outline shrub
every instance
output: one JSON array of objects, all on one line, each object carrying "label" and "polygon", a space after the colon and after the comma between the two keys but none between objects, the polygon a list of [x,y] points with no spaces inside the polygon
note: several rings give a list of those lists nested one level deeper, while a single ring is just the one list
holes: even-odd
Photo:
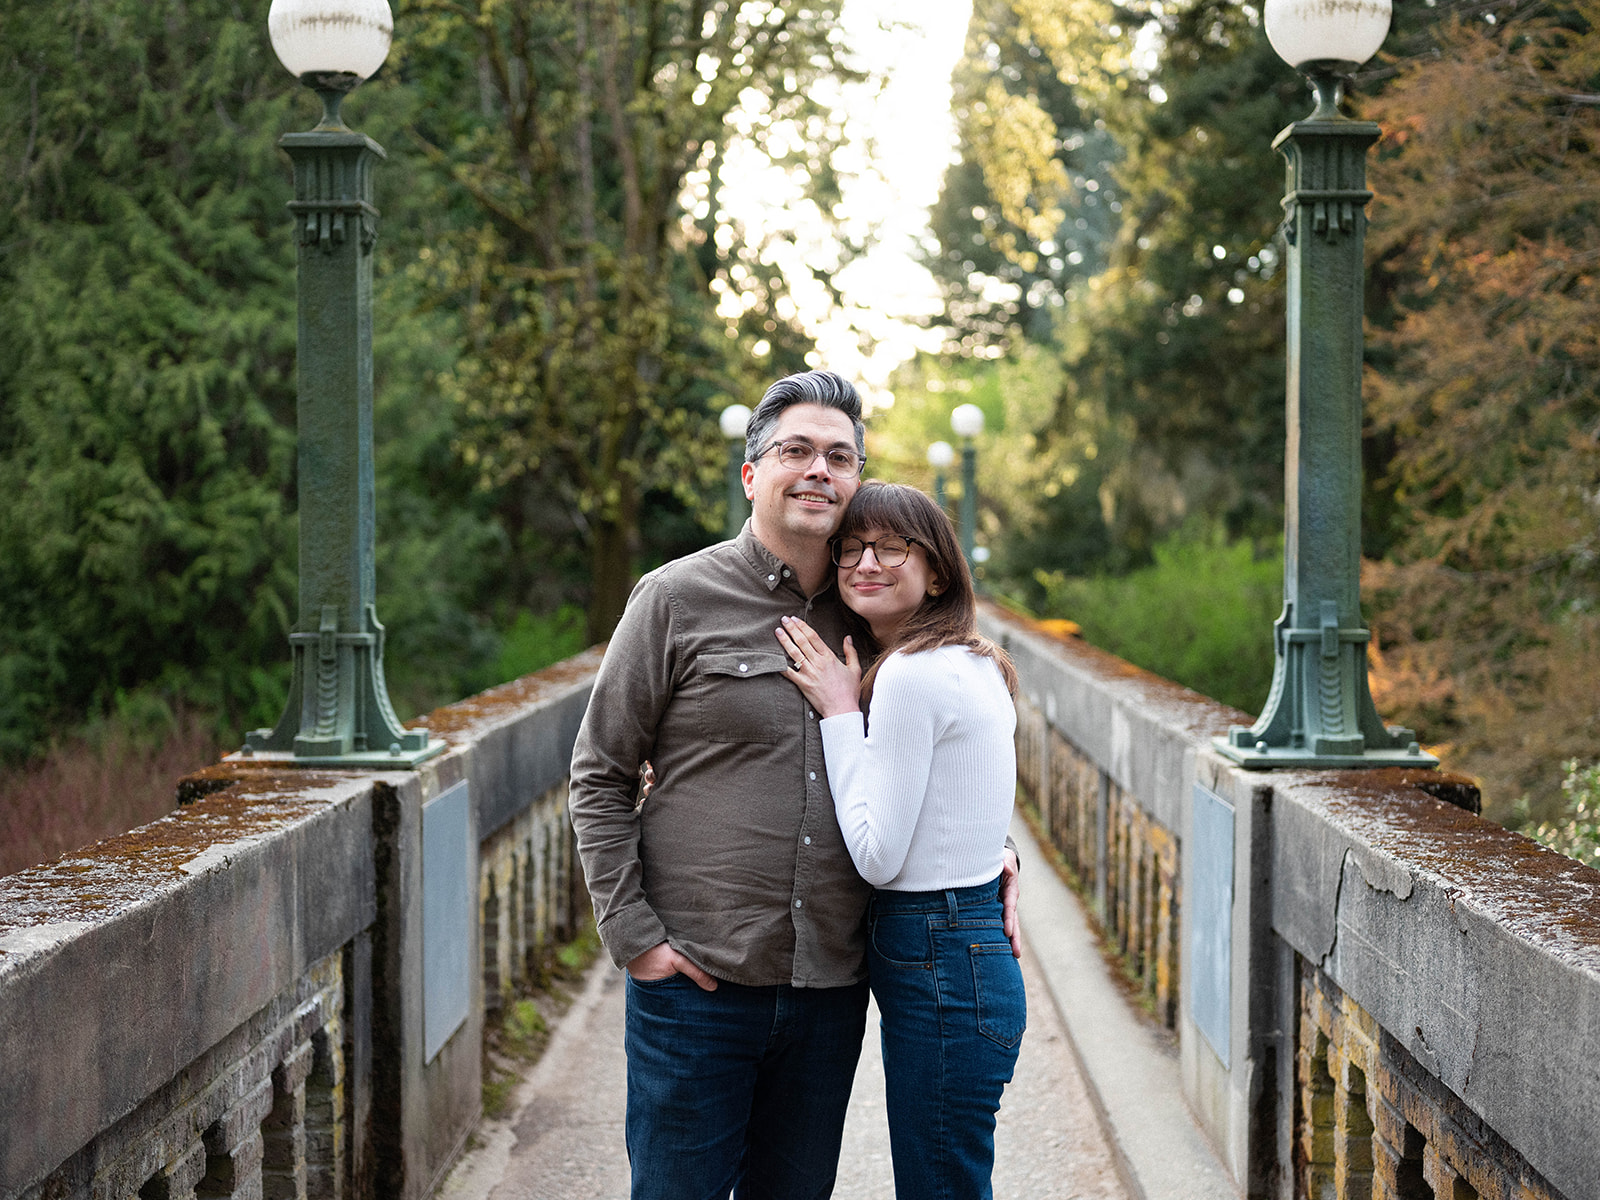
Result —
[{"label": "shrub", "polygon": [[1282,606],[1282,552],[1264,552],[1249,541],[1228,542],[1219,531],[1185,528],[1154,546],[1154,564],[1117,576],[1078,578],[1042,572],[1037,576],[1046,593],[1044,615],[1077,621],[1086,640],[1148,670],[1246,712],[1258,712],[1269,691],[1274,663],[1272,625]]},{"label": "shrub", "polygon": [[1600,868],[1600,762],[1583,765],[1574,759],[1563,763],[1564,777],[1561,785],[1568,798],[1568,808],[1560,818],[1524,828],[1523,832],[1547,847],[1596,868]]}]

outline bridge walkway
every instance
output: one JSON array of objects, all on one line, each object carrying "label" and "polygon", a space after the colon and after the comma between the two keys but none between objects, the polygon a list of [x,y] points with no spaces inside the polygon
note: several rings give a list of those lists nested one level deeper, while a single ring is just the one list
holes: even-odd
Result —
[{"label": "bridge walkway", "polygon": [[[1007,1089],[998,1122],[995,1196],[1007,1200],[1151,1200],[1160,1197],[1230,1200],[1237,1194],[1179,1096],[1176,1052],[1169,1037],[1131,1008],[1106,968],[1077,900],[1043,865],[1043,855],[1019,821],[1013,830],[1026,862],[1023,905],[1024,977],[1029,999],[1029,1026],[1014,1081]],[[518,1088],[509,1117],[484,1123],[472,1148],[442,1186],[440,1200],[627,1200],[628,1173],[623,1141],[625,1065],[622,1047],[623,991],[621,974],[604,957],[590,970],[583,992],[562,1019],[544,1056]],[[835,1200],[891,1200],[894,1195],[874,1010],[854,1089]]]}]

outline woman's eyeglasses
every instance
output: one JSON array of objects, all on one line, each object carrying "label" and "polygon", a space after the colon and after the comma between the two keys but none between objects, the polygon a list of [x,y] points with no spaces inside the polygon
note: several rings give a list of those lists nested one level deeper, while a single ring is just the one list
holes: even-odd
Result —
[{"label": "woman's eyeglasses", "polygon": [[898,535],[889,535],[868,541],[848,536],[835,541],[832,546],[832,560],[840,567],[852,567],[859,564],[867,548],[872,548],[877,562],[881,566],[891,568],[903,565],[907,561],[912,544],[920,544],[919,539]]}]

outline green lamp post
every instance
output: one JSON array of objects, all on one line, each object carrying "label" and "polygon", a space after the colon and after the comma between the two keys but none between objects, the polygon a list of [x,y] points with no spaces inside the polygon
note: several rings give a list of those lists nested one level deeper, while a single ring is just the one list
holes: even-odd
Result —
[{"label": "green lamp post", "polygon": [[727,505],[726,534],[729,539],[737,538],[749,514],[748,503],[743,487],[742,470],[746,448],[745,442],[751,410],[748,406],[735,403],[723,409],[719,418],[720,429],[728,444],[727,483]]},{"label": "green lamp post", "polygon": [[290,639],[292,675],[287,705],[275,728],[248,733],[243,756],[268,756],[306,765],[407,767],[444,750],[443,742],[401,726],[389,702],[383,670],[384,629],[376,617],[372,354],[372,259],[378,213],[372,202],[371,169],[386,156],[377,142],[345,126],[339,109],[345,95],[384,64],[394,27],[387,0],[273,0],[268,17],[270,38],[281,63],[323,100],[322,119],[311,131],[287,134],[279,141],[294,163],[295,199],[289,204],[297,232],[298,345],[299,614]]},{"label": "green lamp post", "polygon": [[971,569],[977,567],[974,559],[976,508],[976,451],[974,439],[983,432],[985,421],[983,410],[972,403],[958,405],[951,413],[952,430],[962,439],[962,492],[960,506],[959,529],[962,548]]},{"label": "green lamp post", "polygon": [[1287,244],[1287,438],[1284,608],[1275,625],[1275,672],[1264,712],[1251,728],[1236,726],[1214,744],[1224,755],[1248,768],[1288,767],[1437,766],[1437,759],[1422,752],[1410,729],[1384,726],[1373,705],[1368,685],[1367,632],[1360,613],[1360,446],[1365,204],[1372,197],[1365,185],[1366,152],[1381,134],[1378,125],[1345,117],[1338,109],[1345,78],[1379,49],[1389,27],[1391,0],[1267,0],[1263,14],[1269,39],[1281,57],[1308,76],[1316,97],[1316,110],[1280,133],[1273,146],[1287,158],[1284,234]]},{"label": "green lamp post", "polygon": [[934,490],[936,503],[941,510],[947,509],[946,473],[954,461],[954,448],[947,442],[940,440],[929,445],[926,453],[928,464],[934,468]]}]

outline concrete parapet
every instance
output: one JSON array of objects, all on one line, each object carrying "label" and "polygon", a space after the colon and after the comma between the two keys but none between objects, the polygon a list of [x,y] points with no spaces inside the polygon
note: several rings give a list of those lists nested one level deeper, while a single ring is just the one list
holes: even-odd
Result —
[{"label": "concrete parapet", "polygon": [[[1598,873],[1481,819],[1472,782],[1443,773],[1393,769],[1339,772],[1245,771],[1212,751],[1210,738],[1250,719],[1073,640],[989,607],[984,630],[1008,648],[1020,672],[1018,771],[1045,827],[1101,919],[1103,936],[1135,966],[1156,953],[1158,970],[1141,975],[1161,1017],[1159,925],[1179,947],[1175,1015],[1185,1096],[1245,1195],[1253,1197],[1600,1197],[1600,877]],[[1169,898],[1157,884],[1173,873],[1178,881]]]},{"label": "concrete parapet", "polygon": [[[450,747],[418,771],[340,772],[236,760],[205,769],[180,785],[184,808],[150,825],[0,881],[0,1200],[69,1197],[205,1198],[338,1197],[410,1200],[430,1194],[479,1118],[484,987],[473,969],[466,1017],[431,1056],[424,1053],[424,941],[438,908],[424,897],[424,808],[458,783],[467,782],[466,963],[481,963],[479,839],[490,836],[489,861],[519,834],[522,944],[574,928],[570,834],[545,811],[559,809],[571,746],[599,658],[594,652],[429,715],[428,724]],[[543,867],[532,861],[535,828]]]},{"label": "concrete parapet", "polygon": [[[552,936],[570,932],[584,907],[562,808],[568,757],[598,661],[597,651],[429,716],[449,750],[412,772],[304,771],[233,761],[185,780],[186,807],[166,819],[0,882],[0,1197],[335,1197],[421,1200],[446,1170],[478,1120],[483,1017]],[[1160,1020],[1176,1033],[1182,1094],[1244,1196],[1600,1198],[1600,874],[1478,818],[1471,782],[1425,771],[1247,772],[1211,751],[1210,737],[1249,718],[1087,647],[988,608],[984,628],[1009,648],[1020,672],[1018,768],[1041,821]],[[425,962],[448,962],[463,1007],[438,1024]],[[427,878],[459,888],[460,906],[441,905]],[[441,875],[433,858],[460,844],[462,861]]]}]

